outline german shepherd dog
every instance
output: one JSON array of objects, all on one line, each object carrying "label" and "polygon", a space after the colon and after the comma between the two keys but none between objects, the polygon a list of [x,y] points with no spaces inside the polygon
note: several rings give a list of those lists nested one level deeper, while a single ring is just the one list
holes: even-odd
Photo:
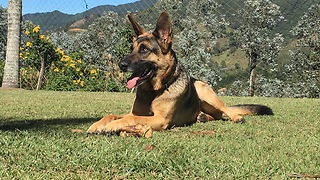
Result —
[{"label": "german shepherd dog", "polygon": [[126,115],[108,115],[104,117],[90,126],[87,133],[113,133],[122,131],[129,127],[133,127],[139,125],[151,127],[154,130],[165,130],[173,127],[190,125],[198,120],[205,120],[222,119],[223,113],[227,116],[234,122],[244,122],[243,115],[269,115],[273,114],[271,108],[261,105],[240,105],[229,107],[219,98],[209,85],[190,76],[185,68],[177,59],[175,53],[172,49],[172,25],[168,13],[164,12],[158,18],[155,29],[151,34],[147,32],[133,19],[132,15],[127,15],[132,27],[134,36],[131,55],[130,54],[119,62],[119,66],[122,71],[133,73],[128,79],[127,84],[127,88],[136,88],[136,96],[130,113]]}]

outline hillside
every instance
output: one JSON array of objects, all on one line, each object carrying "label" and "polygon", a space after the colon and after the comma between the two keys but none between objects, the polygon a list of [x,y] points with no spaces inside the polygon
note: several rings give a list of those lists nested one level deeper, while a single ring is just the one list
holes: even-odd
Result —
[{"label": "hillside", "polygon": [[[114,11],[120,15],[125,14],[130,11],[133,12],[145,10],[149,8],[148,12],[154,12],[154,8],[150,8],[159,0],[141,0],[136,2],[116,6],[110,5],[104,5],[95,7],[87,10],[87,11],[73,15],[71,14],[65,14],[58,11],[49,12],[45,13],[41,13],[27,14],[23,16],[23,20],[28,20],[40,25],[43,30],[52,30],[68,28],[69,25],[79,20],[87,18],[89,16],[93,16],[97,17],[102,15],[106,12],[110,11]],[[298,20],[301,16],[311,5],[315,3],[314,1],[305,1],[293,0],[289,1],[283,0],[274,0],[274,2],[280,6],[283,13],[284,18],[286,19],[286,23],[281,23],[275,30],[282,33],[286,36],[291,28],[296,24]],[[233,28],[237,28],[241,22],[239,16],[238,12],[243,6],[243,0],[233,0],[228,2],[221,0],[216,0],[221,6],[215,11],[219,15],[224,15],[230,23]],[[157,15],[154,13],[149,15],[150,19],[155,19]],[[179,13],[185,13],[182,9]],[[179,7],[183,8],[183,6]],[[151,16],[155,16],[154,18]]]},{"label": "hillside", "polygon": [[[283,33],[284,35],[288,35],[289,32],[292,28],[298,21],[301,16],[302,16],[304,12],[306,12],[311,5],[317,3],[314,1],[309,1],[289,0],[291,1],[283,0],[272,0],[272,2],[273,2],[279,6],[283,16],[285,17],[286,23],[279,24],[278,27],[276,27],[275,31]],[[237,28],[240,24],[241,23],[241,19],[239,19],[240,16],[238,12],[243,6],[243,0],[233,0],[231,1],[217,0],[217,2],[222,5],[217,9],[217,13],[225,15],[226,19],[230,21],[233,28]]]},{"label": "hillside", "polygon": [[[41,26],[42,30],[46,31],[49,30],[54,30],[65,27],[68,22],[75,20],[75,16],[73,15],[66,14],[59,11],[52,11],[54,12],[43,13],[27,14],[23,16],[23,20],[26,21],[32,21],[33,23]],[[65,20],[63,21],[60,20]]]},{"label": "hillside", "polygon": [[44,13],[39,13],[27,14],[23,16],[23,20],[26,21],[26,20],[31,21],[35,24],[39,24],[44,31],[51,31],[59,29],[64,29],[68,28],[69,25],[76,21],[80,20],[85,19],[90,16],[90,17],[94,16],[96,17],[100,16],[109,11],[112,11],[118,13],[119,15],[127,13],[129,11],[133,12],[140,11],[141,11],[153,5],[158,1],[156,0],[142,0],[135,2],[116,6],[110,5],[104,5],[95,7],[88,10],[84,12],[73,15],[71,14],[67,14],[57,11],[50,12]]},{"label": "hillside", "polygon": [[98,15],[102,15],[106,12],[109,11],[113,11],[121,15],[121,14],[125,14],[128,12],[134,12],[143,10],[149,8],[149,7],[154,5],[158,0],[139,0],[141,1],[132,2],[134,3],[123,4],[116,6],[108,5],[98,6],[88,10],[83,13],[85,15],[89,15],[93,14]]},{"label": "hillside", "polygon": [[[142,0],[132,3],[115,6],[109,5],[98,6],[81,13],[73,15],[63,13],[56,11],[45,13],[28,14],[24,16],[24,20],[29,20],[34,22],[34,24],[40,24],[42,30],[46,30],[53,31],[58,29],[62,29],[72,33],[82,32],[98,17],[109,11],[113,11],[121,15],[125,14],[129,11],[137,11],[142,12],[136,16],[138,21],[144,24],[149,24],[151,19],[152,21],[158,17],[159,6],[153,6],[155,4],[159,4],[157,0]],[[276,27],[275,32],[282,33],[285,37],[287,44],[294,40],[290,39],[289,31],[295,26],[299,19],[315,1],[308,1],[302,2],[298,0],[287,1],[283,0],[274,0],[274,2],[280,6],[284,17],[286,19],[285,23],[281,23]],[[230,23],[230,27],[236,29],[241,23],[241,15],[239,15],[239,11],[244,6],[242,0],[234,0],[230,1],[216,0],[220,5],[215,12],[218,15],[224,15]],[[217,63],[226,62],[227,67],[234,67],[235,64],[239,64],[243,68],[247,67],[247,59],[243,53],[239,51],[233,52],[230,53],[228,41],[222,43],[223,39],[218,39],[219,45],[224,44],[222,49],[224,49],[222,53],[214,57],[214,61],[219,62]],[[179,9],[176,14],[172,14],[174,20],[187,16],[184,11],[185,5],[190,2],[186,0],[182,5],[178,7]],[[279,58],[283,59],[287,58],[287,51],[281,51]],[[165,7],[160,6],[162,8],[171,8],[167,3]]]}]

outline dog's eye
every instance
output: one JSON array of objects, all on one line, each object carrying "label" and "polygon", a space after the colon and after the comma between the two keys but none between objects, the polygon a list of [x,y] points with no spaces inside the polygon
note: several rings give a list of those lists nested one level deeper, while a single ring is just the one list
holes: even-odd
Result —
[{"label": "dog's eye", "polygon": [[150,49],[143,45],[141,45],[139,49],[139,52],[142,53],[146,53],[150,51]]}]

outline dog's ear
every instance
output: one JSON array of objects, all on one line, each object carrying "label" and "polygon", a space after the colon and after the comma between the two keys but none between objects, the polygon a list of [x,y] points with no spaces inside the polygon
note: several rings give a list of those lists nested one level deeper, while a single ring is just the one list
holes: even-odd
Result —
[{"label": "dog's ear", "polygon": [[162,53],[166,54],[167,53],[170,51],[172,44],[172,26],[169,15],[167,12],[162,12],[157,21],[156,28],[153,33],[153,34],[156,38],[160,47],[161,47]]},{"label": "dog's ear", "polygon": [[132,13],[128,15],[128,18],[131,24],[133,32],[135,37],[137,37],[142,34],[146,32],[145,31],[134,19],[132,15]]}]

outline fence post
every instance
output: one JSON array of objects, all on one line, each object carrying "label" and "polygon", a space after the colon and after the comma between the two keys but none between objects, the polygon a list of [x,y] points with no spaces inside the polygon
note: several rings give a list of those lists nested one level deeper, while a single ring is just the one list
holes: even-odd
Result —
[{"label": "fence post", "polygon": [[4,69],[4,73],[3,78],[2,87],[7,88],[19,88],[19,57],[20,35],[21,27],[22,5],[22,0],[9,0],[8,5],[8,29],[7,40],[6,59]]}]

